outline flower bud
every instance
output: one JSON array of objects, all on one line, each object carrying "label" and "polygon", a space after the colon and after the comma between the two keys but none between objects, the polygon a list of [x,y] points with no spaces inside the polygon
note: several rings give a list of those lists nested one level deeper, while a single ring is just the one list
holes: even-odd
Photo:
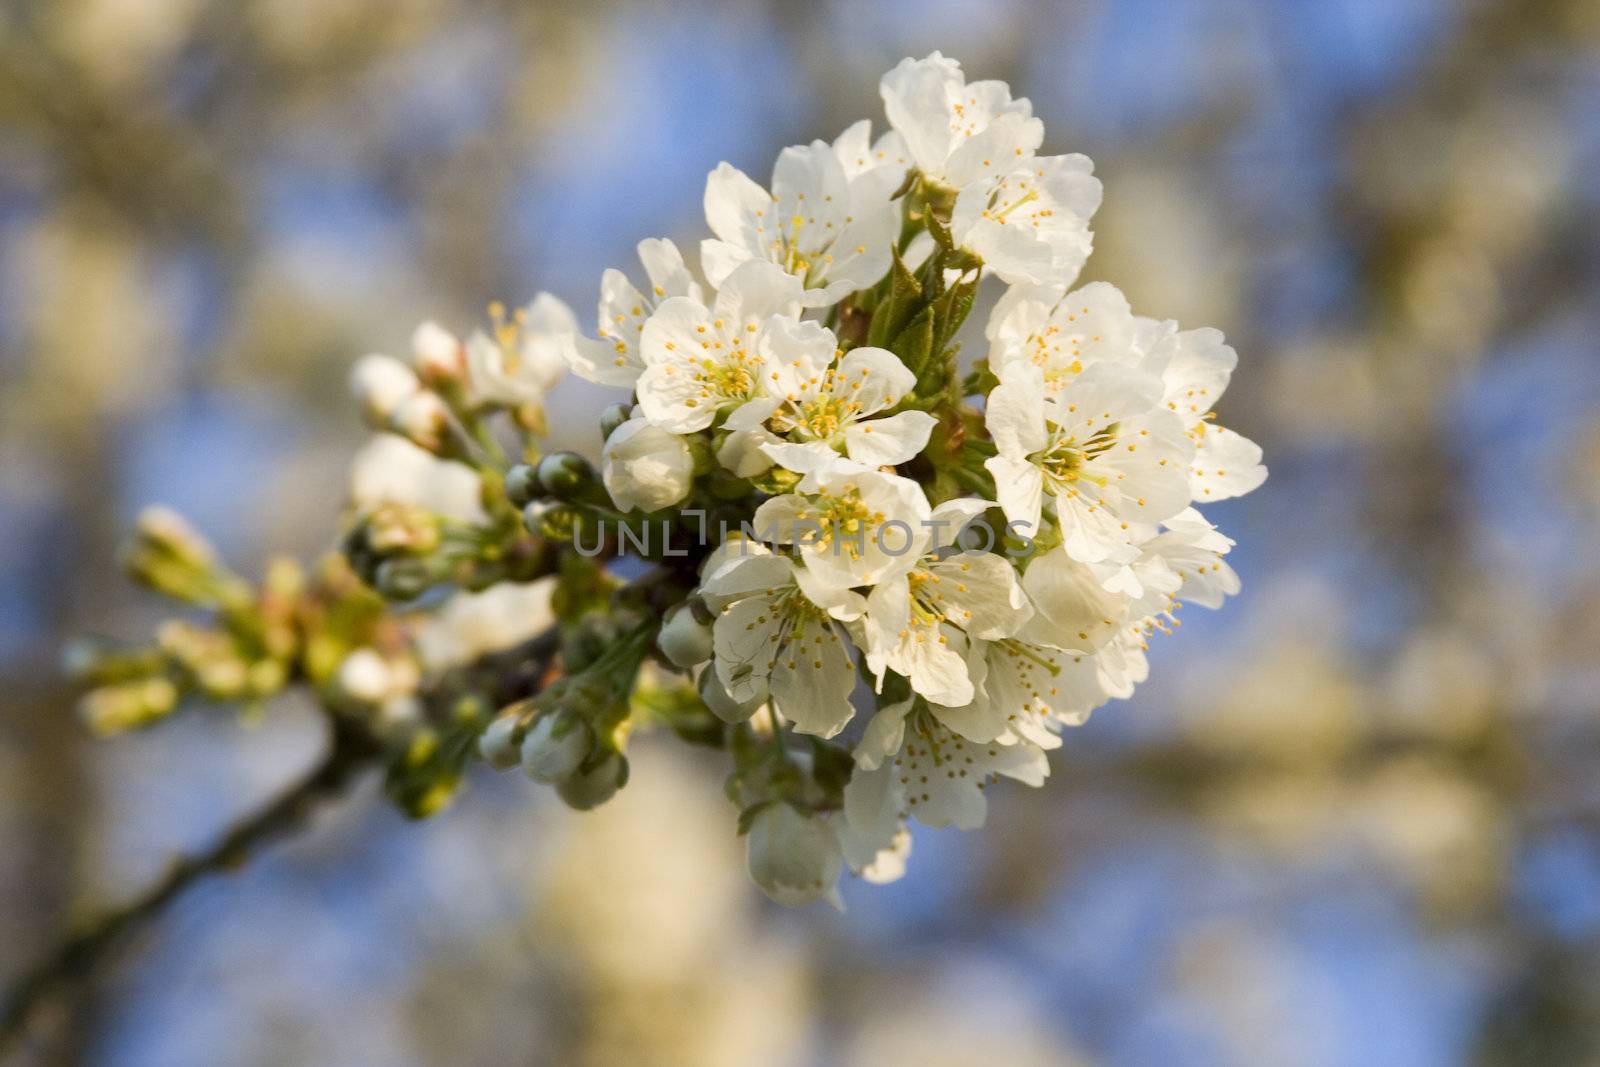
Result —
[{"label": "flower bud", "polygon": [[622,425],[607,439],[602,456],[602,468],[605,487],[618,508],[624,511],[636,509],[646,512],[656,511],[682,501],[689,493],[693,482],[694,456],[684,438],[652,425],[642,419],[632,419]]},{"label": "flower bud", "polygon": [[377,651],[367,646],[355,650],[342,661],[337,674],[337,686],[348,697],[361,703],[376,705],[389,696],[394,688],[394,681],[387,663]]},{"label": "flower bud", "polygon": [[590,810],[611,799],[627,782],[629,775],[628,760],[620,753],[611,749],[590,767],[583,767],[556,784],[557,793],[569,806],[577,810]]},{"label": "flower bud", "polygon": [[594,482],[594,472],[588,461],[576,453],[567,450],[546,455],[540,462],[537,469],[538,481],[545,491],[555,496],[571,500]]},{"label": "flower bud", "polygon": [[735,701],[729,694],[718,676],[714,665],[709,665],[701,672],[698,682],[698,688],[702,700],[710,710],[726,723],[735,724],[748,720],[766,700],[765,688],[759,691],[759,695],[745,702]]},{"label": "flower bud", "polygon": [[432,320],[420,324],[412,336],[412,367],[422,380],[430,384],[438,384],[463,378],[467,371],[465,349],[453,335]]},{"label": "flower bud", "polygon": [[669,662],[680,668],[687,669],[709,660],[712,654],[712,634],[710,626],[700,622],[687,604],[681,604],[670,612],[657,637],[657,646]]},{"label": "flower bud", "polygon": [[444,401],[434,392],[419,390],[402,399],[389,414],[388,427],[425,450],[437,453],[442,450],[449,427],[449,413]]},{"label": "flower bud", "polygon": [[782,801],[764,806],[751,821],[747,838],[747,863],[751,877],[770,898],[781,905],[795,907],[833,896],[844,860],[836,834],[820,817],[802,812]]},{"label": "flower bud", "polygon": [[214,550],[207,540],[177,513],[163,507],[150,507],[143,510],[137,520],[135,535],[125,554],[124,561],[128,571],[133,578],[167,595],[194,603],[210,602],[217,593],[217,562]]},{"label": "flower bud", "polygon": [[387,428],[392,417],[400,405],[420,390],[420,384],[415,373],[402,362],[392,357],[378,354],[369,354],[356,362],[351,371],[349,379],[351,391],[362,407],[363,413],[369,424],[377,428]]},{"label": "flower bud", "polygon": [[609,439],[618,428],[629,420],[631,412],[629,405],[621,403],[613,403],[605,408],[600,417],[600,431],[603,439]]},{"label": "flower bud", "polygon": [[540,496],[542,491],[539,484],[536,467],[528,464],[519,464],[510,468],[505,479],[505,491],[508,501],[514,506],[520,509],[525,507]]},{"label": "flower bud", "polygon": [[528,504],[523,510],[523,523],[530,533],[558,540],[568,540],[579,523],[579,512],[573,507],[563,502],[547,499],[539,499]]},{"label": "flower bud", "polygon": [[381,561],[375,570],[373,586],[386,599],[405,601],[414,599],[422,594],[433,583],[433,575],[425,560],[398,558]]},{"label": "flower bud", "polygon": [[374,511],[365,523],[366,547],[381,556],[398,553],[421,555],[431,552],[440,544],[440,529],[434,515],[426,509],[406,504],[385,504]]},{"label": "flower bud", "polygon": [[575,773],[593,749],[593,732],[584,720],[574,715],[557,711],[540,717],[528,732],[521,747],[521,762],[528,777],[541,783],[552,784],[563,780]]},{"label": "flower bud", "polygon": [[501,715],[489,723],[479,738],[478,749],[480,755],[488,765],[497,770],[505,770],[517,765],[520,760],[520,748],[514,737],[518,724],[519,716],[514,712]]}]

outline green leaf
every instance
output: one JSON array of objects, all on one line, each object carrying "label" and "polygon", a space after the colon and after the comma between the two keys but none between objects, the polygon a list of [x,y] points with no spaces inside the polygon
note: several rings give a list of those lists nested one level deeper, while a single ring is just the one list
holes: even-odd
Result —
[{"label": "green leaf", "polygon": [[932,307],[924,307],[892,341],[888,347],[920,379],[928,365],[933,351],[934,333],[934,313]]},{"label": "green leaf", "polygon": [[922,303],[922,287],[896,252],[891,269],[889,297],[875,310],[866,344],[875,347],[883,347],[901,332]]},{"label": "green leaf", "polygon": [[986,359],[980,359],[974,365],[973,369],[963,381],[963,396],[987,396],[1000,383]]},{"label": "green leaf", "polygon": [[947,252],[953,252],[955,247],[951,233],[946,223],[941,222],[934,210],[930,207],[924,210],[925,223],[928,231],[940,247]]},{"label": "green leaf", "polygon": [[959,329],[973,307],[980,278],[978,274],[968,279],[962,280],[944,294],[936,304],[935,345],[942,350]]}]

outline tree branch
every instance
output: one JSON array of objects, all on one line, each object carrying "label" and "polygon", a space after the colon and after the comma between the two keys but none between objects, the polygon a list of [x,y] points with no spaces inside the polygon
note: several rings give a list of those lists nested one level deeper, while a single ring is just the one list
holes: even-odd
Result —
[{"label": "tree branch", "polygon": [[303,828],[320,803],[338,796],[360,772],[374,763],[379,750],[366,733],[330,718],[333,725],[329,749],[319,763],[267,805],[233,826],[225,835],[204,851],[177,859],[162,878],[136,898],[96,918],[61,942],[48,956],[14,982],[0,1003],[0,1056],[7,1055],[26,1032],[29,1018],[54,990],[88,975],[111,950],[152,920],[189,887],[209,875],[235,869],[263,847]]}]

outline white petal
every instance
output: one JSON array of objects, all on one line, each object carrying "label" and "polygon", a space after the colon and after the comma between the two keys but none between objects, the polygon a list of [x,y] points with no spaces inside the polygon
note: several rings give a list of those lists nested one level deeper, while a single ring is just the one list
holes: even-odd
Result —
[{"label": "white petal", "polygon": [[1206,425],[1198,435],[1189,481],[1195,500],[1200,503],[1231,498],[1251,492],[1265,481],[1268,470],[1261,464],[1262,450],[1254,442],[1233,431],[1219,425]]},{"label": "white petal", "polygon": [[723,241],[756,254],[766,243],[760,229],[763,225],[762,212],[768,212],[772,205],[772,197],[760,185],[736,168],[724,161],[708,177],[704,197],[704,207],[708,225],[714,234]]},{"label": "white petal", "polygon": [[921,411],[909,410],[884,418],[852,424],[845,431],[848,455],[854,460],[870,466],[896,465],[907,462],[923,450],[937,421],[932,415]]},{"label": "white petal", "polygon": [[1038,467],[1026,460],[998,456],[985,460],[985,466],[995,479],[998,502],[1014,532],[1021,536],[1030,538],[1039,534],[1043,495],[1043,477]]}]

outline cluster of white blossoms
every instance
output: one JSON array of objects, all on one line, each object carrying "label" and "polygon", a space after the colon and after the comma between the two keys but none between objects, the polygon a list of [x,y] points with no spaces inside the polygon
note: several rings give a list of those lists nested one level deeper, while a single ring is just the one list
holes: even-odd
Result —
[{"label": "cluster of white blossoms", "polygon": [[[761,493],[744,538],[731,538],[699,568],[709,641],[689,611],[674,617],[661,641],[678,664],[698,671],[707,705],[731,722],[761,713],[801,734],[833,739],[852,727],[864,688],[874,708],[852,737],[855,768],[836,811],[782,794],[764,801],[749,822],[751,867],[768,893],[790,904],[830,894],[841,862],[874,879],[898,875],[909,841],[905,821],[973,828],[985,821],[984,787],[999,776],[1039,785],[1061,731],[1144,679],[1149,635],[1170,626],[1182,600],[1215,607],[1239,585],[1224,557],[1232,544],[1194,506],[1247,493],[1266,478],[1259,448],[1213,419],[1237,358],[1218,332],[1140,317],[1110,284],[1074,285],[1091,248],[1090,220],[1102,191],[1085,156],[1039,156],[1043,126],[1003,82],[966,82],[957,63],[937,54],[900,63],[880,84],[891,129],[874,141],[865,120],[828,142],[783,149],[768,187],[724,163],[708,177],[699,278],[669,240],[641,243],[642,286],[613,269],[604,276],[596,335],[573,340],[572,369],[593,382],[634,389],[637,405],[605,442],[603,480],[617,509],[653,511],[685,504],[721,476],[751,479]],[[1007,286],[988,322],[981,426],[961,414],[966,391],[904,327],[873,328],[913,287],[938,318],[936,298],[991,273]]]},{"label": "cluster of white blossoms", "polygon": [[[462,340],[429,322],[415,332],[410,359],[366,356],[352,382],[378,439],[357,464],[341,563],[291,612],[296,578],[253,599],[165,526],[148,531],[138,570],[148,584],[221,609],[232,637],[189,633],[180,654],[105,670],[99,722],[140,725],[168,712],[184,692],[260,697],[291,679],[319,684],[335,714],[368,722],[389,753],[389,790],[413,815],[434,812],[454,791],[473,752],[495,767],[519,766],[580,809],[604,802],[628,781],[627,740],[635,728],[665,725],[686,740],[724,750],[755,882],[783,904],[833,898],[843,868],[880,882],[904,871],[912,822],[969,829],[985,822],[987,785],[1002,777],[1038,786],[1064,730],[1145,679],[1150,636],[1171,629],[1184,601],[1215,608],[1239,587],[1225,538],[1198,508],[1254,490],[1266,477],[1259,448],[1213,417],[1237,361],[1219,332],[1138,316],[1114,286],[1079,282],[1102,189],[1083,155],[1040,155],[1044,127],[1001,81],[967,82],[958,64],[938,54],[900,63],[880,83],[890,129],[875,138],[864,120],[834,139],[783,149],[767,185],[724,163],[709,174],[697,268],[671,240],[642,241],[639,273],[605,272],[593,331],[548,293]],[[567,372],[632,394],[603,413],[600,471],[572,452],[543,453],[546,393]],[[976,359],[962,364],[958,334],[986,283],[999,288]],[[260,685],[197,687],[197,665],[215,661]]]}]

